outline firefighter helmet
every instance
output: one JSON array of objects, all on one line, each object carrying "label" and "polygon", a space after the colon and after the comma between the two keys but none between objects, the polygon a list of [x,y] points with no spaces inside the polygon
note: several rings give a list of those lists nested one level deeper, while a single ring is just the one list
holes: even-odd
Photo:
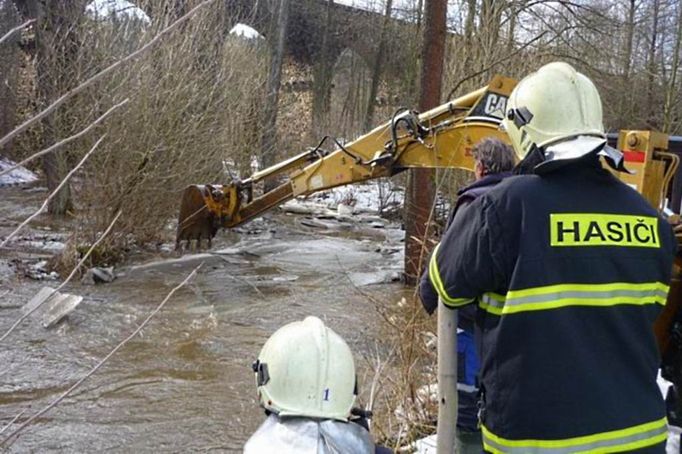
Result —
[{"label": "firefighter helmet", "polygon": [[[517,154],[521,160],[536,149],[543,153],[545,162],[540,167],[549,169],[605,148],[606,140],[602,119],[602,103],[597,89],[591,80],[568,64],[563,62],[555,62],[546,65],[521,80],[511,93],[503,125],[509,136]],[[611,148],[602,152],[613,167],[620,167],[622,159]]]},{"label": "firefighter helmet", "polygon": [[299,416],[347,421],[356,396],[356,376],[352,353],[345,341],[318,318],[310,316],[303,320],[287,324],[279,329],[266,341],[253,367],[255,373],[260,404],[266,409],[281,416]]}]

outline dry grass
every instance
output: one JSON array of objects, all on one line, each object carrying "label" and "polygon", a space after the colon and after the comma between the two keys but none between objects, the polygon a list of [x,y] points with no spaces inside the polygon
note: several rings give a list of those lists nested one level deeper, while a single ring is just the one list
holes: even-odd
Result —
[{"label": "dry grass", "polygon": [[[64,137],[91,123],[111,106],[127,98],[131,101],[97,127],[95,131],[66,150],[61,150],[71,167],[84,155],[98,135],[106,134],[107,138],[100,150],[79,173],[73,185],[77,222],[71,251],[77,251],[80,244],[91,244],[120,208],[124,212],[114,232],[102,246],[103,261],[114,260],[135,244],[156,244],[170,240],[181,193],[188,184],[228,182],[230,176],[223,173],[222,161],[229,160],[238,168],[246,169],[259,146],[258,116],[264,101],[264,86],[268,66],[269,50],[263,40],[247,40],[227,33],[225,27],[229,20],[218,1],[199,12],[178,30],[165,38],[162,44],[135,62],[122,68],[69,101],[53,115],[60,135]],[[162,20],[150,25],[137,20],[119,17],[114,20],[87,19],[82,26],[78,59],[71,67],[75,81],[83,80],[148,42],[165,25]],[[36,150],[36,144],[26,141],[12,155],[18,159]],[[30,132],[35,135],[41,131],[38,125]],[[63,257],[67,263],[74,258]]]},{"label": "dry grass", "polygon": [[[103,152],[84,175],[78,198],[84,213],[83,227],[87,232],[95,231],[107,223],[110,214],[120,208],[125,211],[117,233],[141,243],[167,240],[168,220],[175,216],[181,192],[187,184],[203,182],[225,182],[230,177],[222,173],[221,161],[226,160],[249,162],[260,138],[252,125],[258,121],[257,113],[262,102],[267,60],[267,53],[261,43],[247,41],[228,35],[223,44],[216,47],[214,35],[205,32],[213,25],[213,13],[210,9],[200,14],[158,50],[94,91],[91,100],[81,99],[81,108],[101,100],[102,93],[106,93],[112,102],[128,96],[131,100],[125,113],[106,123],[106,130],[110,137]],[[96,39],[90,45],[89,51],[93,59],[105,62],[127,45],[144,40],[148,31],[128,30],[128,23],[117,27],[107,23],[93,24]],[[126,39],[115,39],[128,32]]]},{"label": "dry grass", "polygon": [[435,432],[438,408],[436,399],[432,399],[427,385],[436,384],[436,316],[429,317],[422,308],[419,299],[412,291],[406,290],[404,298],[399,302],[377,299],[359,289],[356,289],[372,303],[378,315],[380,336],[385,341],[377,349],[374,356],[366,358],[369,369],[373,371],[374,379],[370,391],[374,415],[372,422],[372,432],[376,441],[395,450],[408,447],[416,440]]}]

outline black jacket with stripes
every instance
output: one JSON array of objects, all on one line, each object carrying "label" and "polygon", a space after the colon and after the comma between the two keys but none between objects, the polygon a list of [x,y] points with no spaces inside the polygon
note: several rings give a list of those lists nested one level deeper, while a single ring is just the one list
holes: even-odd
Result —
[{"label": "black jacket with stripes", "polygon": [[497,452],[574,452],[580,450],[612,452],[659,445],[665,438],[664,404],[655,380],[660,359],[651,326],[665,301],[676,244],[671,228],[638,193],[601,168],[596,160],[586,159],[542,176],[527,175],[508,178],[466,208],[466,216],[458,216],[433,254],[429,268],[431,282],[447,306],[477,303],[476,325],[482,358],[481,383],[485,398],[482,422],[486,450]]}]

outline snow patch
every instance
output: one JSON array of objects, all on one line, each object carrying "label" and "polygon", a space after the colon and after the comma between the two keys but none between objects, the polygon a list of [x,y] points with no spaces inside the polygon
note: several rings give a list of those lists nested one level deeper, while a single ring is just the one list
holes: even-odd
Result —
[{"label": "snow patch", "polygon": [[265,39],[258,31],[251,27],[247,25],[241,23],[237,23],[230,31],[229,33],[248,39]]},{"label": "snow patch", "polygon": [[338,215],[345,216],[361,213],[376,214],[402,206],[404,197],[404,190],[389,181],[378,181],[373,183],[360,185],[344,186],[317,193],[313,195],[292,200],[282,205],[283,211],[302,214],[324,213],[328,210],[336,211]]},{"label": "snow patch", "polygon": [[[30,183],[35,181],[38,179],[37,175],[24,167],[20,166],[6,174],[0,176],[0,187],[13,185]],[[1,173],[17,165],[16,163],[10,160],[0,156],[0,173]]]},{"label": "snow patch", "polygon": [[86,6],[86,12],[95,17],[96,18],[108,19],[114,17],[122,17],[130,19],[137,19],[147,24],[151,23],[149,16],[141,9],[131,2],[124,0],[94,0]]}]

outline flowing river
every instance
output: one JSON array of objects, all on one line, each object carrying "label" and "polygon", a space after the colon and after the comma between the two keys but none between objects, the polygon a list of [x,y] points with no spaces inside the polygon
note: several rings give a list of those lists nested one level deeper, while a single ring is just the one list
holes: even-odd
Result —
[{"label": "flowing river", "polygon": [[[21,411],[20,423],[59,396],[137,327],[175,285],[182,281],[200,262],[204,265],[192,283],[178,292],[139,335],[128,343],[99,370],[55,408],[38,419],[10,446],[10,452],[94,452],[101,451],[126,452],[239,452],[246,440],[264,418],[258,406],[251,363],[270,334],[284,324],[313,314],[321,318],[346,339],[355,353],[361,384],[372,381],[365,357],[372,356],[380,343],[377,310],[367,295],[391,304],[407,293],[400,283],[379,283],[401,268],[400,239],[403,233],[399,229],[330,221],[310,228],[299,217],[276,214],[252,225],[248,231],[222,233],[212,250],[181,256],[149,254],[135,258],[133,263],[116,270],[121,274],[113,283],[90,286],[74,283],[63,290],[84,296],[82,304],[54,329],[43,329],[35,318],[27,320],[0,345],[0,431]],[[20,315],[19,308],[44,285],[59,285],[55,282],[38,282],[17,276],[10,263],[41,255],[20,246],[0,257],[0,330],[3,334]],[[0,231],[3,235],[27,213],[20,189],[3,189],[6,196],[0,203]],[[17,427],[17,423],[0,435],[0,440]]]}]

